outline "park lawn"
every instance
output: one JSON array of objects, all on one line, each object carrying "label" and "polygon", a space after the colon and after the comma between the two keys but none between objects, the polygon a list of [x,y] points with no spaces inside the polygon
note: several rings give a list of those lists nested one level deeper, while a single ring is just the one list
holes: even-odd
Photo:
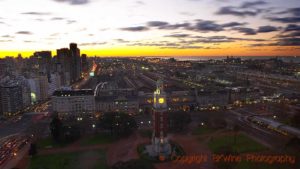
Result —
[{"label": "park lawn", "polygon": [[44,138],[37,141],[37,147],[39,148],[43,148],[41,149],[46,148],[56,148],[63,147],[67,145],[67,143],[58,143],[54,141],[51,137],[46,137],[48,138]]},{"label": "park lawn", "polygon": [[87,155],[91,154],[91,151],[87,151],[70,153],[65,153],[46,155],[38,155],[32,158],[28,169],[42,169],[40,168],[47,169],[86,169],[85,164],[89,164],[92,163],[94,169],[107,169],[106,161],[105,156],[105,152],[103,150],[99,150],[95,151],[92,151],[93,155],[93,157],[97,157],[92,159],[94,161],[90,161],[91,158],[86,158],[86,153]]},{"label": "park lawn", "polygon": [[60,154],[46,155],[36,156],[31,159],[30,165],[28,169],[38,169],[42,168],[47,169],[60,169],[58,168],[65,169],[69,169],[76,168],[76,165],[77,167],[79,162],[78,159],[79,153],[64,153]]},{"label": "park lawn", "polygon": [[192,131],[192,134],[195,135],[203,135],[215,132],[217,130],[212,128],[211,128],[207,126],[200,126],[198,127]]},{"label": "park lawn", "polygon": [[243,134],[237,134],[236,139],[236,144],[234,144],[234,136],[232,135],[228,135],[217,137],[212,138],[208,143],[209,148],[214,152],[217,152],[224,147],[230,147],[235,151],[239,153],[258,152],[265,151],[263,150],[268,150],[266,147],[260,144]]},{"label": "park lawn", "polygon": [[106,155],[105,151],[101,150],[98,150],[99,159],[97,160],[95,161],[97,161],[94,166],[93,169],[107,169],[109,168],[106,163]]},{"label": "park lawn", "polygon": [[89,136],[85,138],[82,139],[81,142],[80,142],[82,146],[92,145],[103,144],[108,144],[113,142],[114,140],[115,142],[115,138],[108,133],[101,133],[91,136]]},{"label": "park lawn", "polygon": [[152,130],[146,129],[142,129],[144,130],[140,130],[139,132],[141,136],[147,138],[151,138],[152,136]]}]

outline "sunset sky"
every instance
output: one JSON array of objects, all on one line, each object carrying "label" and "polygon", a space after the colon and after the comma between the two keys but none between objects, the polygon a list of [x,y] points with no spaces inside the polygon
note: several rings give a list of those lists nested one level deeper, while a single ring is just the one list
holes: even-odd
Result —
[{"label": "sunset sky", "polygon": [[69,42],[76,42],[83,53],[100,56],[225,56],[229,55],[236,56],[288,56],[300,55],[300,0],[295,0],[0,0],[0,57],[8,56],[16,56],[19,52],[24,56],[30,56],[33,51],[46,50],[54,51],[59,48],[68,47]]}]

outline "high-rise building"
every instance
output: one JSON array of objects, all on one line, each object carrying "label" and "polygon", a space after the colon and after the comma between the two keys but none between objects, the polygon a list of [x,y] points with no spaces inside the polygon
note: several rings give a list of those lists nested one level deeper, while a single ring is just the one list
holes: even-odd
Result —
[{"label": "high-rise building", "polygon": [[51,83],[49,83],[49,86],[48,95],[51,96],[55,90],[59,89],[61,86],[61,79],[59,74],[58,73],[54,73],[52,74],[51,75]]},{"label": "high-rise building", "polygon": [[52,56],[51,51],[38,51],[40,52],[35,52],[33,57],[36,58],[36,59],[38,63],[38,70],[40,74],[41,72],[47,75],[48,81],[50,81],[51,65],[51,60]]},{"label": "high-rise building", "polygon": [[43,75],[39,75],[38,79],[39,79],[40,95],[40,100],[44,101],[44,100],[48,99],[49,95],[48,94],[49,87],[48,83],[48,79],[47,76]]},{"label": "high-rise building", "polygon": [[86,54],[82,54],[81,56],[82,68],[82,72],[87,72],[88,70],[88,66],[87,55]]},{"label": "high-rise building", "polygon": [[73,63],[71,59],[71,57],[70,50],[67,48],[63,48],[61,49],[57,49],[57,58],[56,69],[59,74],[60,74],[61,78],[61,84],[64,85],[69,85],[71,82],[71,68],[73,67]]},{"label": "high-rise building", "polygon": [[162,80],[158,80],[156,84],[157,87],[153,95],[153,109],[154,107],[153,114],[153,128],[152,143],[154,155],[161,157],[159,158],[164,158],[171,154],[171,147],[169,143],[168,142],[167,134],[168,126],[168,121],[167,102],[167,98],[166,94],[163,89],[163,84]]},{"label": "high-rise building", "polygon": [[70,76],[71,74],[71,83],[72,83],[80,79],[81,75],[82,67],[81,69],[82,64],[81,66],[80,50],[77,48],[77,44],[75,43],[70,43],[70,47],[71,61],[72,65],[71,70]]},{"label": "high-rise building", "polygon": [[22,88],[18,83],[14,81],[11,81],[0,85],[0,101],[1,107],[0,105],[1,111],[3,114],[4,115],[8,115],[8,116],[16,114],[20,112],[23,108],[22,89]]}]

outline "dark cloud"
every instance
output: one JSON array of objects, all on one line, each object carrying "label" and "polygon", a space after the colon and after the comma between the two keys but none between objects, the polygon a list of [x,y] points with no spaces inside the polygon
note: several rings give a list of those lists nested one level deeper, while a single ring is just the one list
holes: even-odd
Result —
[{"label": "dark cloud", "polygon": [[170,34],[172,35],[167,35],[164,37],[168,37],[181,38],[185,38],[191,36],[188,34]]},{"label": "dark cloud", "polygon": [[159,48],[163,49],[203,49],[203,47],[201,46],[166,46],[162,47]]},{"label": "dark cloud", "polygon": [[223,29],[222,25],[217,24],[213,21],[201,20],[199,20],[195,25],[188,28],[188,29],[198,31],[207,32],[211,31],[216,32],[222,31]]},{"label": "dark cloud", "polygon": [[229,22],[229,23],[222,24],[222,26],[223,28],[228,27],[242,26],[246,24],[246,23],[233,22]]},{"label": "dark cloud", "polygon": [[136,4],[141,5],[145,5],[145,2],[144,2],[140,0],[139,0],[135,2]]},{"label": "dark cloud", "polygon": [[267,2],[259,0],[257,1],[249,2],[251,1],[247,2],[245,2],[239,7],[242,8],[249,8],[263,5],[267,4]]},{"label": "dark cloud", "polygon": [[251,1],[245,2],[241,5],[237,7],[229,6],[221,7],[216,13],[216,14],[221,15],[230,15],[242,17],[249,16],[255,16],[261,13],[262,11],[264,11],[259,8],[256,8],[266,4],[268,4],[264,1],[260,0],[256,1]]},{"label": "dark cloud", "polygon": [[170,24],[168,22],[160,21],[150,21],[146,23],[148,24],[147,25],[151,27],[160,27],[165,26]]},{"label": "dark cloud", "polygon": [[27,43],[34,43],[36,41],[25,40],[22,42]]},{"label": "dark cloud", "polygon": [[285,30],[285,32],[292,31],[300,31],[300,25],[290,24],[285,28],[284,32]]},{"label": "dark cloud", "polygon": [[53,1],[60,2],[67,2],[71,4],[72,5],[80,5],[87,4],[91,1],[87,0],[55,0]]},{"label": "dark cloud", "polygon": [[243,17],[246,16],[255,16],[260,13],[260,10],[256,9],[258,10],[242,10],[238,8],[234,7],[232,7],[226,6],[228,7],[223,7],[219,9],[220,10],[216,12],[216,14],[221,15],[231,15]]},{"label": "dark cloud", "polygon": [[276,40],[278,41],[271,43],[260,43],[248,45],[251,47],[255,47],[270,46],[300,46],[300,38],[296,37],[290,37],[286,38],[280,38]]},{"label": "dark cloud", "polygon": [[300,26],[295,24],[290,24],[286,26],[286,27],[278,37],[281,38],[286,38],[299,37],[300,35]]},{"label": "dark cloud", "polygon": [[72,24],[78,22],[75,20],[67,20],[67,24]]},{"label": "dark cloud", "polygon": [[185,43],[212,43],[216,44],[223,43],[227,43],[239,41],[250,41],[259,42],[266,41],[262,39],[240,38],[239,38],[224,36],[210,36],[206,37],[200,36],[194,36],[192,40],[188,41],[185,41]]},{"label": "dark cloud", "polygon": [[290,38],[284,38],[280,39],[276,46],[300,46],[300,38],[292,37]]},{"label": "dark cloud", "polygon": [[7,38],[14,38],[14,36],[8,35],[4,35],[0,37]]},{"label": "dark cloud", "polygon": [[270,18],[266,18],[268,19],[275,22],[286,23],[299,23],[300,21],[300,17],[268,17]]},{"label": "dark cloud", "polygon": [[296,8],[290,8],[289,11],[292,15],[296,16],[300,16],[300,7]]},{"label": "dark cloud", "polygon": [[255,29],[243,27],[236,27],[232,29],[235,30],[241,33],[244,33],[244,35],[256,35],[257,34],[255,30]]},{"label": "dark cloud", "polygon": [[286,34],[282,34],[277,37],[284,38],[295,37],[299,37],[300,35],[300,31],[294,31],[296,32],[291,32]]},{"label": "dark cloud", "polygon": [[51,20],[65,20],[65,18],[61,17],[55,17],[51,18]]},{"label": "dark cloud", "polygon": [[29,31],[20,31],[16,32],[16,34],[30,35],[33,34]]},{"label": "dark cloud", "polygon": [[117,41],[119,43],[128,43],[131,42],[123,39],[115,39],[115,41]]},{"label": "dark cloud", "polygon": [[105,42],[94,42],[90,43],[84,43],[78,44],[81,46],[94,46],[103,45],[107,43]]},{"label": "dark cloud", "polygon": [[148,46],[159,47],[163,48],[161,47],[176,47],[180,46],[180,43],[171,42],[165,41],[161,41],[157,42],[137,42],[129,44],[127,45],[130,46]]},{"label": "dark cloud", "polygon": [[159,29],[164,29],[168,30],[181,29],[179,28],[188,29],[190,27],[190,23],[179,23],[175,24],[169,24],[164,26],[160,26]]},{"label": "dark cloud", "polygon": [[278,31],[278,28],[273,26],[260,26],[257,31],[257,33],[266,33],[271,32]]},{"label": "dark cloud", "polygon": [[290,8],[286,10],[280,12],[274,13],[277,14],[289,14],[293,16],[300,16],[300,7],[296,8]]},{"label": "dark cloud", "polygon": [[44,12],[25,12],[20,14],[29,15],[49,15],[52,13]]},{"label": "dark cloud", "polygon": [[44,21],[44,19],[38,18],[34,20],[36,21],[40,21],[40,22]]},{"label": "dark cloud", "polygon": [[149,30],[149,28],[145,26],[134,26],[136,27],[131,27],[121,28],[121,30],[125,31],[138,32],[145,31]]}]

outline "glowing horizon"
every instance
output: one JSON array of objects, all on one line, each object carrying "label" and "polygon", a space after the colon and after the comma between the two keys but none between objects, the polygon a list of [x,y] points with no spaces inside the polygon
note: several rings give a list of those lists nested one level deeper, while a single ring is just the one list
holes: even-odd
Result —
[{"label": "glowing horizon", "polygon": [[120,1],[100,0],[46,0],[42,2],[38,0],[29,0],[25,1],[15,0],[1,0],[0,4],[3,9],[0,13],[0,58],[7,56],[17,56],[19,52],[25,57],[32,55],[34,51],[51,50],[54,57],[56,49],[68,47],[69,42],[76,42],[81,51],[89,56],[169,56],[247,56],[293,56],[300,55],[300,13],[300,4],[299,0],[288,0],[284,2],[280,0],[242,0],[238,2],[231,0],[222,1],[218,0],[150,0],[124,0]]}]

